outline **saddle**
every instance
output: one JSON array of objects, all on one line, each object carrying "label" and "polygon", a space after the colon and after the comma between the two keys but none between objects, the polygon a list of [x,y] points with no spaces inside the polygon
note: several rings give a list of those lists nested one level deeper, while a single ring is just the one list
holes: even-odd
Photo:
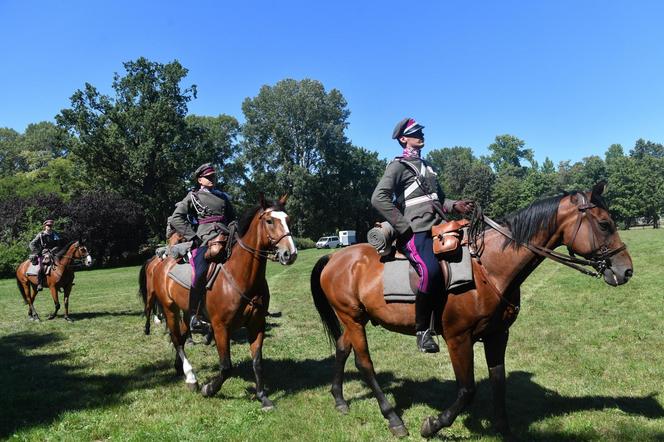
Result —
[{"label": "saddle", "polygon": [[[470,255],[466,231],[469,221],[464,219],[437,225],[432,228],[433,249],[439,261],[444,280],[444,286],[447,291],[453,291],[474,282]],[[384,256],[380,259],[385,265],[383,276],[384,297],[387,302],[414,302],[419,280],[419,276],[406,257],[393,249],[390,255]]]}]

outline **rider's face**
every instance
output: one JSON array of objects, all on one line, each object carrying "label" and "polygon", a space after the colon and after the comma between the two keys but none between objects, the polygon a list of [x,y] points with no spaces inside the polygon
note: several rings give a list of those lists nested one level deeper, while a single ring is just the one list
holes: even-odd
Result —
[{"label": "rider's face", "polygon": [[214,187],[214,184],[216,180],[216,176],[214,174],[210,175],[204,176],[198,178],[198,183],[203,187],[210,188]]},{"label": "rider's face", "polygon": [[424,146],[424,136],[422,131],[418,131],[410,136],[401,136],[400,140],[402,144],[409,148],[422,149]]},{"label": "rider's face", "polygon": [[45,225],[44,230],[45,228],[45,232],[50,233],[52,230],[52,226],[50,225]]}]

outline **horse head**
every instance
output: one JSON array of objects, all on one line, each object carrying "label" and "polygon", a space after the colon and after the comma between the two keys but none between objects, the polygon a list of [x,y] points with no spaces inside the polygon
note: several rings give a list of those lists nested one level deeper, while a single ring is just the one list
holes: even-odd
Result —
[{"label": "horse head", "polygon": [[73,259],[81,260],[86,267],[91,267],[93,262],[92,258],[86,246],[82,245],[78,240],[73,246],[74,250],[72,254]]},{"label": "horse head", "polygon": [[288,215],[285,211],[285,206],[288,196],[284,195],[274,203],[268,202],[261,193],[259,200],[260,209],[257,213],[259,223],[258,225],[259,249],[267,251],[274,254],[279,262],[283,265],[289,265],[296,261],[297,255],[297,250],[290,231],[289,226],[290,219]]},{"label": "horse head", "polygon": [[602,196],[606,187],[606,182],[599,182],[593,188],[591,192],[584,192],[574,193],[561,200],[558,215],[558,224],[562,237],[562,241],[567,247],[571,255],[577,254],[590,261],[601,275],[607,284],[614,286],[626,283],[633,274],[633,267],[631,258],[619,235],[615,224],[611,217],[607,206]]},{"label": "horse head", "polygon": [[291,265],[297,259],[297,251],[289,227],[289,217],[284,209],[287,198],[286,194],[275,202],[267,201],[261,193],[258,205],[244,214],[238,224],[238,233],[236,238],[229,238],[227,233],[221,233],[215,238],[208,242],[208,250],[206,254],[206,259],[211,260],[217,259],[225,248],[228,241],[236,239],[240,247],[255,255],[277,261],[284,265]]}]

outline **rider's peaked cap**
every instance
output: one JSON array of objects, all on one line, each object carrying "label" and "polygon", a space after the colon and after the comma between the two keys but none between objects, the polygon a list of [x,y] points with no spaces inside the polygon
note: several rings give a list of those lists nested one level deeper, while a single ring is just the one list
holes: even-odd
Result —
[{"label": "rider's peaked cap", "polygon": [[52,226],[54,225],[54,221],[52,219],[48,219],[43,222],[43,226]]},{"label": "rider's peaked cap", "polygon": [[403,136],[408,136],[424,128],[424,126],[419,124],[413,118],[407,117],[397,123],[393,131],[392,139],[397,139]]},{"label": "rider's peaked cap", "polygon": [[198,179],[199,177],[203,177],[211,175],[214,175],[216,172],[212,164],[210,163],[205,163],[198,167],[194,173],[194,180]]}]

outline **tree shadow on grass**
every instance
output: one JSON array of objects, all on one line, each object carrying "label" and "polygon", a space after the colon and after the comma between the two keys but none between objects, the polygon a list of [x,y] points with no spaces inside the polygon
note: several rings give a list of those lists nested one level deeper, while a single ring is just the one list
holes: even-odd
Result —
[{"label": "tree shadow on grass", "polygon": [[[517,371],[509,373],[506,383],[507,395],[507,411],[513,433],[526,440],[546,440],[557,441],[602,439],[601,434],[584,429],[564,429],[546,432],[530,429],[537,423],[552,417],[597,410],[616,409],[626,414],[651,419],[664,419],[664,409],[653,394],[641,396],[605,396],[601,395],[565,396],[532,380],[533,373]],[[322,360],[264,360],[264,371],[266,386],[271,396],[279,394],[288,395],[307,390],[330,386],[334,367],[334,357],[329,357]],[[398,377],[398,373],[388,371],[377,373],[377,379],[384,392],[392,395],[395,399],[395,409],[399,415],[416,404],[424,404],[439,412],[452,404],[457,394],[456,381],[437,378],[418,381]],[[491,385],[485,378],[477,384],[477,392],[472,405],[458,418],[475,435],[494,436],[496,432],[491,428],[493,404]],[[253,388],[254,377],[251,361],[245,360],[235,366],[234,375],[242,378]],[[360,395],[346,397],[351,407],[353,402],[364,400],[375,401],[373,394],[365,384],[365,391]],[[356,370],[346,371],[345,381],[364,380]],[[644,436],[654,440],[664,440],[664,432],[651,431]],[[617,431],[629,434],[629,428],[615,427]],[[443,429],[439,434],[440,438],[450,439]],[[334,402],[330,395],[330,410],[334,411]],[[352,364],[352,356],[347,366]]]},{"label": "tree shadow on grass", "polygon": [[108,311],[90,312],[86,312],[70,313],[68,316],[74,320],[92,319],[100,317],[104,317],[108,316],[112,317],[129,316],[142,316],[144,312],[136,310],[138,311]]},{"label": "tree shadow on grass", "polygon": [[93,375],[85,374],[89,367],[85,365],[76,365],[69,362],[70,355],[62,352],[52,353],[39,352],[44,347],[53,347],[65,339],[57,333],[40,334],[29,332],[0,337],[0,410],[0,439],[10,436],[17,431],[51,423],[56,420],[64,412],[102,407],[120,403],[127,392],[152,387],[155,383],[166,384],[180,381],[171,373],[172,367],[168,364],[151,364],[140,366],[127,375],[114,374],[104,375]]}]

